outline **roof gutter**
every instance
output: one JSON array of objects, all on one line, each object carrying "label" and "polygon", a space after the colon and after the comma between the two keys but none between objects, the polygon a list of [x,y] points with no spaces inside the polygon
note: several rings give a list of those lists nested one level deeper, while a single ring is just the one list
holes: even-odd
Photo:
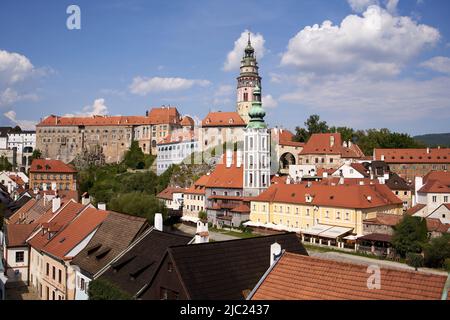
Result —
[{"label": "roof gutter", "polygon": [[447,280],[444,286],[441,298],[441,300],[447,300],[449,299],[448,294],[450,290],[450,271],[448,274]]},{"label": "roof gutter", "polygon": [[280,257],[271,265],[258,282],[254,288],[246,298],[246,300],[251,300],[256,292],[267,277],[274,268],[278,263],[281,259],[284,254],[285,254],[285,250],[284,249]]}]

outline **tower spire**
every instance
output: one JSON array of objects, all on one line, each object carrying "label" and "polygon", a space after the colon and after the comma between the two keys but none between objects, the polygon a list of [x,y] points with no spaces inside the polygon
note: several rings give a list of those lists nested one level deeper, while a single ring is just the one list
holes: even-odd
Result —
[{"label": "tower spire", "polygon": [[264,120],[266,113],[262,106],[261,93],[261,91],[258,85],[256,85],[253,93],[254,95],[252,106],[248,114],[249,114],[250,120],[247,126],[247,128],[259,129],[263,129],[267,128],[267,125]]},{"label": "tower spire", "polygon": [[251,34],[249,30],[248,33],[248,45],[251,46]]}]

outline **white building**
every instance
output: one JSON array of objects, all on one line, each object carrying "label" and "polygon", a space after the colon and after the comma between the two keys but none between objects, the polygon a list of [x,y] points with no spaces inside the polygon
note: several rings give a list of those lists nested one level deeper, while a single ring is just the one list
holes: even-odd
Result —
[{"label": "white building", "polygon": [[157,145],[157,175],[161,175],[172,165],[177,165],[181,163],[193,153],[199,151],[199,146],[198,142],[194,136],[192,131],[186,132],[181,131],[168,136]]},{"label": "white building", "polygon": [[312,177],[316,177],[317,175],[317,169],[315,165],[309,165],[303,164],[301,165],[290,165],[289,168],[289,175],[292,180],[296,182],[300,181],[305,177],[311,178]]},{"label": "white building", "polygon": [[7,148],[11,150],[16,149],[17,151],[17,166],[20,171],[27,171],[31,165],[31,158],[32,154],[36,147],[36,131],[22,131],[20,132],[12,133],[8,133],[8,137]]},{"label": "white building", "polygon": [[252,106],[248,114],[250,118],[249,123],[244,132],[244,196],[249,197],[256,197],[270,186],[271,165],[270,152],[270,133],[264,120],[265,112],[262,107],[261,96],[261,91],[257,85],[253,92],[254,96]]}]

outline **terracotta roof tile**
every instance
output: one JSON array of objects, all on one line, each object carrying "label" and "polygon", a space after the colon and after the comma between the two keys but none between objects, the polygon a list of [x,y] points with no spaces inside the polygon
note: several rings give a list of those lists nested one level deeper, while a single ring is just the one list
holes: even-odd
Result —
[{"label": "terracotta roof tile", "polygon": [[424,204],[416,204],[416,205],[407,210],[405,214],[409,215],[413,215],[419,211],[426,207],[426,205]]},{"label": "terracotta roof tile", "polygon": [[440,300],[448,276],[393,269],[381,268],[381,289],[369,289],[367,283],[369,276],[367,266],[322,259],[314,257],[304,256],[291,253],[285,253],[257,289],[252,298],[254,300]]},{"label": "terracotta roof tile", "polygon": [[26,239],[35,231],[39,224],[34,223],[32,224],[11,224],[5,225],[6,232],[6,239],[5,243],[7,247],[11,247],[26,246]]},{"label": "terracotta roof tile", "polygon": [[385,163],[400,163],[398,164],[407,163],[450,163],[450,148],[430,149],[428,154],[426,147],[422,149],[374,149],[374,160],[381,160],[383,155]]},{"label": "terracotta roof tile", "polygon": [[367,219],[362,222],[365,224],[384,225],[390,226],[394,226],[398,224],[403,218],[404,217],[399,215],[385,214],[377,214],[377,217],[372,219]]},{"label": "terracotta roof tile", "polygon": [[182,119],[180,124],[183,126],[188,126],[193,127],[195,125],[195,121],[190,117],[188,116],[184,116]]},{"label": "terracotta roof tile", "polygon": [[234,127],[238,126],[245,127],[246,125],[244,121],[237,112],[210,112],[205,118],[202,122],[202,127],[229,127],[234,126]]},{"label": "terracotta roof tile", "polygon": [[340,133],[320,133],[318,134],[313,134],[305,145],[303,149],[300,153],[300,155],[323,154],[338,154],[345,158],[358,158],[365,157],[363,153],[357,145],[352,142],[350,146],[344,147],[343,142]]},{"label": "terracotta roof tile", "polygon": [[401,205],[402,201],[395,196],[387,186],[379,184],[369,185],[329,185],[313,184],[308,187],[308,184],[276,184],[271,186],[252,201],[305,204],[308,203],[306,199],[309,194],[312,198],[310,204],[315,205],[336,207],[349,208],[374,208],[389,205]]},{"label": "terracotta roof tile", "polygon": [[184,194],[187,189],[184,188],[168,187],[165,189],[156,196],[160,199],[173,200],[173,194],[176,193],[182,193]]},{"label": "terracotta roof tile", "polygon": [[222,163],[217,165],[214,171],[210,175],[205,187],[209,188],[220,188],[243,189],[243,165],[237,168],[236,158],[238,154],[234,153],[233,158],[233,162],[230,167],[227,167],[225,161]]},{"label": "terracotta roof tile", "polygon": [[60,232],[47,244],[42,249],[43,251],[61,259],[70,258],[66,256],[69,252],[99,226],[106,218],[110,213],[107,211],[99,210],[95,208],[87,208],[72,221],[65,229]]},{"label": "terracotta roof tile", "polygon": [[30,172],[35,173],[76,173],[77,171],[70,165],[68,165],[63,162],[59,160],[34,159],[31,165]]}]

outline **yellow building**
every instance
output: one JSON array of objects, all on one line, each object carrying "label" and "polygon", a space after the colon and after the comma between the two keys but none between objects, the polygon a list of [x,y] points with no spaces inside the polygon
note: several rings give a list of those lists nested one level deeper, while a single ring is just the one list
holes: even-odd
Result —
[{"label": "yellow building", "polygon": [[312,228],[319,226],[339,227],[343,230],[348,230],[347,234],[363,235],[363,220],[375,217],[379,213],[402,215],[402,201],[395,196],[387,186],[378,184],[370,185],[330,185],[306,183],[301,184],[275,184],[251,202],[250,226],[257,226],[301,232],[305,234]]}]

